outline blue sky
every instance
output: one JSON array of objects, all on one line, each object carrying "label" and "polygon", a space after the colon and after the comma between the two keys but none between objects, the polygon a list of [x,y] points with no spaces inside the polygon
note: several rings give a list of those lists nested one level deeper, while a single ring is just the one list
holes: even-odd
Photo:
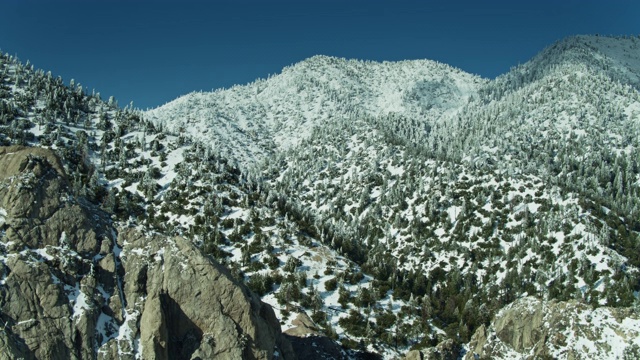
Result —
[{"label": "blue sky", "polygon": [[487,77],[494,77],[527,60],[555,41],[572,34],[640,35],[640,0],[519,0],[499,1],[479,0],[419,1],[397,0],[297,0],[173,1],[161,0],[2,0],[0,7],[0,49],[62,77],[67,82],[72,78],[90,90],[95,89],[106,99],[113,94],[122,106],[133,100],[135,106],[145,108],[158,106],[191,91],[213,89],[247,83],[279,72],[283,67],[317,54],[372,60],[432,59]]}]

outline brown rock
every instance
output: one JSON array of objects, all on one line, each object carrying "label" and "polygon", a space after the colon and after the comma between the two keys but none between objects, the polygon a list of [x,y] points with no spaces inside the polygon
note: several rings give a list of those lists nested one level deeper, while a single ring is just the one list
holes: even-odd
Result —
[{"label": "brown rock", "polygon": [[295,327],[289,329],[284,332],[288,335],[302,337],[309,335],[318,335],[320,334],[319,330],[317,326],[309,316],[305,312],[300,312],[292,322]]}]

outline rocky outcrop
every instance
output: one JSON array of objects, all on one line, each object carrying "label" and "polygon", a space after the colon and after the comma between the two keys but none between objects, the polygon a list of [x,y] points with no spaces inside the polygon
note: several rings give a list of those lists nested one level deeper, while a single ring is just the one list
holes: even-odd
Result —
[{"label": "rocky outcrop", "polygon": [[0,211],[3,217],[0,234],[0,322],[8,347],[3,347],[3,351],[12,352],[12,357],[59,359],[90,358],[94,356],[95,335],[93,329],[99,310],[95,297],[86,295],[98,292],[96,278],[90,275],[94,269],[94,257],[99,255],[101,241],[110,241],[107,216],[76,200],[69,194],[69,187],[62,165],[53,152],[42,149],[34,149],[19,147],[0,148],[0,166],[3,170],[0,180]]},{"label": "rocky outcrop", "polygon": [[640,324],[640,314],[632,309],[626,308],[609,308],[605,307],[594,309],[585,304],[574,301],[564,302],[554,301],[546,302],[530,297],[520,299],[508,306],[497,314],[488,328],[483,326],[476,330],[469,344],[465,359],[483,358],[502,359],[534,359],[546,356],[561,359],[621,359],[626,348],[640,345],[640,334],[636,330]]},{"label": "rocky outcrop", "polygon": [[96,253],[99,249],[101,239],[105,233],[104,213],[93,212],[79,201],[74,200],[69,194],[66,176],[60,162],[53,152],[38,148],[26,148],[15,146],[0,149],[0,166],[3,170],[0,180],[4,184],[0,189],[0,206],[6,214],[5,226],[6,236],[9,240],[15,240],[32,249],[64,245],[81,254]]},{"label": "rocky outcrop", "polygon": [[408,352],[407,352],[404,357],[405,360],[424,360],[424,355],[422,351],[418,350],[412,350]]},{"label": "rocky outcrop", "polygon": [[295,327],[286,330],[284,335],[292,345],[295,352],[299,359],[326,359],[337,360],[346,358],[341,349],[336,343],[322,333],[319,328],[306,313],[300,312],[292,322]]},{"label": "rocky outcrop", "polygon": [[405,354],[405,360],[455,360],[459,358],[461,350],[460,346],[450,339],[448,339],[438,344],[437,346],[422,350],[412,350]]},{"label": "rocky outcrop", "polygon": [[0,358],[49,359],[251,359],[295,358],[291,346],[283,336],[273,310],[245,287],[233,279],[225,268],[204,255],[188,240],[145,233],[143,229],[127,228],[114,229],[108,215],[82,199],[71,195],[63,166],[53,152],[43,149],[12,147],[0,149],[0,246]]},{"label": "rocky outcrop", "polygon": [[[140,342],[144,359],[189,359],[194,356],[204,359],[217,357],[227,359],[272,359],[275,349],[284,354],[291,355],[290,345],[282,341],[278,321],[271,307],[261,302],[258,297],[233,279],[226,269],[202,255],[194,245],[181,238],[169,239],[155,235],[147,235],[135,229],[122,229],[117,240],[122,247],[122,264],[124,271],[124,290],[127,314],[139,314],[140,330]],[[139,306],[140,299],[146,299]]]}]

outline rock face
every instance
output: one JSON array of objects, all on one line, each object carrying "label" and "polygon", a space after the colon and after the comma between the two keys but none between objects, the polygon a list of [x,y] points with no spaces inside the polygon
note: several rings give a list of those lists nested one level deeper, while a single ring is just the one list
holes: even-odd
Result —
[{"label": "rock face", "polygon": [[4,329],[0,334],[7,345],[0,348],[0,358],[46,358],[53,359],[92,358],[94,351],[95,339],[94,328],[99,308],[92,298],[84,295],[98,292],[96,278],[88,275],[93,269],[93,257],[99,254],[101,242],[108,241],[109,233],[105,215],[94,211],[69,195],[67,180],[60,162],[53,153],[45,150],[12,147],[0,149],[0,167],[3,171],[0,177],[0,237],[0,324]]},{"label": "rock face", "polygon": [[329,338],[323,335],[319,330],[317,326],[309,316],[305,313],[298,313],[297,318],[291,323],[296,326],[287,330],[284,334],[292,345],[295,352],[299,359],[326,359],[337,360],[346,358],[338,345]]},{"label": "rock face", "polygon": [[286,343],[281,342],[280,329],[273,310],[245,287],[234,281],[226,269],[203,256],[191,243],[181,238],[169,239],[158,236],[148,236],[135,229],[122,229],[117,240],[123,248],[122,264],[125,274],[123,288],[127,305],[125,318],[140,316],[140,345],[144,359],[189,359],[193,357],[235,359],[271,359],[277,347],[282,353],[291,352]]},{"label": "rock face", "polygon": [[113,229],[107,214],[82,199],[71,196],[63,166],[52,151],[33,148],[12,147],[0,149],[0,252],[0,358],[50,359],[250,359],[295,358],[291,346],[283,336],[273,310],[245,287],[234,280],[225,268],[205,256],[188,240],[144,233],[141,229],[127,228]]},{"label": "rock face", "polygon": [[423,350],[413,350],[408,352],[405,356],[405,360],[455,360],[459,358],[461,350],[459,346],[455,344],[453,340],[449,339],[444,341],[440,343],[436,346]]},{"label": "rock face", "polygon": [[635,310],[627,308],[601,308],[593,309],[589,306],[575,301],[563,302],[545,302],[529,297],[520,299],[508,306],[497,314],[488,328],[482,327],[476,330],[469,344],[465,359],[483,358],[502,359],[533,359],[547,356],[560,359],[615,359],[622,358],[625,351],[640,345],[640,334],[633,330],[640,322],[640,314]]}]

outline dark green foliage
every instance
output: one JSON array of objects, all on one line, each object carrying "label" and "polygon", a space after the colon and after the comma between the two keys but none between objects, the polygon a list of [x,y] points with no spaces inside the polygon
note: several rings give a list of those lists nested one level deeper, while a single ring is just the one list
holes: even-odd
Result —
[{"label": "dark green foliage", "polygon": [[255,273],[257,274],[252,275],[247,282],[247,285],[252,291],[261,296],[265,295],[272,290],[273,284],[273,279],[268,275],[263,275],[259,273]]},{"label": "dark green foliage", "polygon": [[[353,336],[358,337],[363,337],[367,336],[367,325],[368,323],[363,315],[355,310],[351,310],[348,317],[342,318],[339,321],[340,326],[344,328],[347,333]],[[369,326],[373,326],[370,323]]]},{"label": "dark green foliage", "polygon": [[338,284],[336,279],[335,277],[328,280],[324,283],[325,289],[327,291],[335,291],[337,288],[337,284]]}]

